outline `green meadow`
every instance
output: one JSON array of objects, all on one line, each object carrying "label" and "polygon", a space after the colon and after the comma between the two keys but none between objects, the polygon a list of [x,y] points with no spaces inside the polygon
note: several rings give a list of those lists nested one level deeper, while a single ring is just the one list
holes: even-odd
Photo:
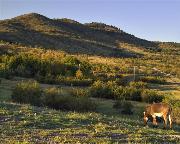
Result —
[{"label": "green meadow", "polygon": [[[5,20],[0,20],[0,143],[5,144],[21,144],[48,143],[52,144],[61,143],[88,143],[92,144],[125,143],[140,143],[147,144],[151,143],[176,144],[180,143],[180,44],[172,42],[158,42],[141,39],[129,34],[118,28],[113,26],[95,22],[83,24],[73,20],[67,19],[51,19],[36,13],[31,13]],[[154,127],[150,118],[148,126],[144,127],[143,118],[143,114],[145,107],[153,102],[158,103],[162,102],[167,103],[172,107],[172,112],[173,128],[164,129],[162,119],[158,119],[158,127]]]}]

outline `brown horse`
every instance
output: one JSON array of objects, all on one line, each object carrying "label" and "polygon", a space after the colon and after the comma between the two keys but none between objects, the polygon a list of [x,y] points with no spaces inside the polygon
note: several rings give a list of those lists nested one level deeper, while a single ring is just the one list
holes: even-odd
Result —
[{"label": "brown horse", "polygon": [[153,125],[154,125],[158,126],[157,125],[156,117],[162,117],[164,121],[164,128],[166,128],[168,119],[169,119],[170,127],[171,129],[172,127],[172,120],[171,116],[172,108],[171,109],[170,105],[163,103],[154,103],[149,105],[145,108],[144,115],[144,123],[146,127],[148,119],[148,118],[152,117],[153,119]]}]

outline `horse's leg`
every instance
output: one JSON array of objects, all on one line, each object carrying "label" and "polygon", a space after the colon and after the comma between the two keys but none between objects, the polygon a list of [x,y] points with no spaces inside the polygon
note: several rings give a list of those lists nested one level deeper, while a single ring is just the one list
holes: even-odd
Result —
[{"label": "horse's leg", "polygon": [[168,117],[169,118],[170,128],[172,128],[172,119],[170,114]]},{"label": "horse's leg", "polygon": [[156,117],[155,115],[152,116],[153,120],[153,125],[156,126],[157,126],[157,122]]},{"label": "horse's leg", "polygon": [[144,116],[144,126],[146,126],[147,125],[148,117]]},{"label": "horse's leg", "polygon": [[167,123],[167,116],[165,115],[163,115],[164,125],[165,130],[166,129]]}]

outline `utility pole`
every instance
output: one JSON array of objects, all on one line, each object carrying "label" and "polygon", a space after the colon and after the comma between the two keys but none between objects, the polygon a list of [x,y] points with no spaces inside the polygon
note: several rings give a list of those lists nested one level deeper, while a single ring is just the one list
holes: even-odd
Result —
[{"label": "utility pole", "polygon": [[134,76],[134,80],[135,82],[136,74],[136,66],[134,66],[133,74]]},{"label": "utility pole", "polygon": [[80,70],[81,64],[78,65],[79,70]]}]

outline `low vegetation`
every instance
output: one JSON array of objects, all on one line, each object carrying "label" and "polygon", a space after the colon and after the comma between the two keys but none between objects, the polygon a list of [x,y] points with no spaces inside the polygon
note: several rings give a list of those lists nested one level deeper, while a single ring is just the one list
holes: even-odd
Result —
[{"label": "low vegetation", "polygon": [[157,91],[149,90],[144,90],[141,95],[142,99],[142,101],[149,103],[153,103],[154,102],[159,103],[157,102],[162,102],[165,96],[162,94],[155,92]]},{"label": "low vegetation", "polygon": [[[180,140],[180,119],[179,87],[180,69],[179,65],[180,63],[179,54],[180,48],[179,44],[171,43],[151,42],[137,38],[124,32],[118,28],[101,23],[81,24],[75,21],[67,19],[50,19],[38,14],[25,15],[9,20],[0,22],[0,63],[0,75],[2,82],[0,78],[0,142],[3,143],[106,143],[178,143]],[[173,110],[173,129],[169,130],[163,130],[161,124],[159,128],[153,128],[151,124],[148,129],[143,127],[142,115],[146,104],[155,102],[164,102],[170,104]],[[177,91],[176,97],[168,93]]]},{"label": "low vegetation", "polygon": [[40,87],[38,83],[34,81],[29,81],[25,82],[21,82],[17,84],[12,93],[12,99],[14,102],[23,103],[29,103],[33,105],[39,105],[40,107],[41,103],[41,91]]},{"label": "low vegetation", "polygon": [[[130,88],[129,86],[120,86],[115,82],[110,81],[106,83],[107,82],[97,81],[93,83],[94,84],[90,87],[89,94],[90,96],[100,98],[117,99],[121,99],[135,101],[141,101],[150,103],[155,102],[162,102],[164,97],[163,95],[156,91],[147,89],[143,89],[143,87],[139,88],[136,87],[139,86],[139,82],[138,84],[133,82],[133,83],[130,84]],[[141,81],[140,84],[142,85]],[[144,87],[144,84],[143,85]]]},{"label": "low vegetation", "polygon": [[137,81],[133,81],[129,83],[129,86],[132,87],[140,89],[144,89],[147,88],[147,83],[141,81],[135,82]]},{"label": "low vegetation", "polygon": [[142,82],[152,83],[159,84],[166,84],[166,82],[164,78],[156,76],[155,77],[151,76],[146,76],[148,77],[144,77],[140,79]]},{"label": "low vegetation", "polygon": [[130,115],[133,114],[133,106],[131,102],[123,100],[117,100],[113,106],[114,108],[119,109],[122,114],[126,114]]},{"label": "low vegetation", "polygon": [[180,124],[180,118],[179,120],[180,116],[180,100],[175,98],[171,95],[168,95],[168,97],[167,95],[163,101],[164,102],[170,104],[173,110],[172,111],[173,122],[175,122],[179,124]]},{"label": "low vegetation", "polygon": [[89,111],[95,111],[96,109],[96,105],[97,105],[94,100],[92,100],[86,96],[82,96],[78,95],[77,90],[74,92],[73,92],[75,96],[67,96],[62,93],[61,89],[55,88],[48,88],[44,90],[40,89],[38,82],[28,81],[26,82],[21,82],[17,84],[12,93],[12,99],[13,101],[18,103],[25,104],[25,103],[37,106],[46,106],[55,109],[65,110],[74,111],[78,111],[82,112]]},{"label": "low vegetation", "polygon": [[[162,127],[158,128],[152,128],[151,126],[148,128],[144,128],[142,125],[142,118],[137,116],[129,115],[124,116],[120,114],[111,116],[105,115],[101,113],[88,112],[86,113],[70,112],[66,112],[49,109],[41,107],[34,107],[27,105],[22,105],[6,103],[0,103],[1,123],[0,128],[0,141],[3,143],[9,143],[7,144],[16,143],[50,143],[54,142],[61,143],[77,143],[77,141],[80,143],[168,143],[178,143],[180,139],[179,136],[179,127],[174,125],[172,130],[163,130]],[[105,106],[104,111],[108,110]],[[110,105],[110,103],[107,104]]]}]

